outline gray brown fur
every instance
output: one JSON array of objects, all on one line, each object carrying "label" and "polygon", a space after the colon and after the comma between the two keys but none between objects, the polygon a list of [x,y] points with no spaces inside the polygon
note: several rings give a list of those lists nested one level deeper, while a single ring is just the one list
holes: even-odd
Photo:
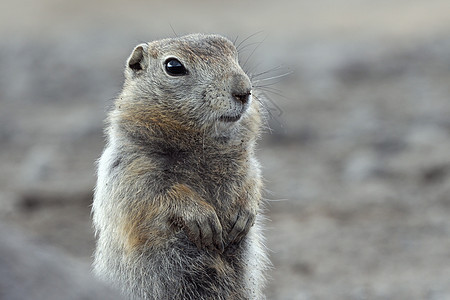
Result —
[{"label": "gray brown fur", "polygon": [[[249,79],[238,64],[236,49],[230,41],[220,36],[195,34],[182,37],[157,41],[137,46],[127,62],[124,87],[108,117],[107,124],[108,143],[99,162],[98,178],[93,207],[93,220],[98,238],[94,266],[95,272],[111,284],[121,287],[125,294],[136,299],[263,299],[264,273],[268,264],[261,233],[261,182],[259,165],[254,155],[254,147],[261,125],[260,106],[255,96],[243,101],[236,96],[250,93],[252,87]],[[165,72],[164,63],[167,57],[174,57],[184,64],[189,73],[185,76],[170,76]]]}]

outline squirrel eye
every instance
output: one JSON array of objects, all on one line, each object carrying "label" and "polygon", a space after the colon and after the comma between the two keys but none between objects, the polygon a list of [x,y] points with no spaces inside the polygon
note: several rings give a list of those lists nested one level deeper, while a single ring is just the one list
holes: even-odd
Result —
[{"label": "squirrel eye", "polygon": [[182,76],[187,74],[188,73],[186,69],[180,61],[174,58],[168,58],[165,62],[165,69],[168,74],[172,76]]}]

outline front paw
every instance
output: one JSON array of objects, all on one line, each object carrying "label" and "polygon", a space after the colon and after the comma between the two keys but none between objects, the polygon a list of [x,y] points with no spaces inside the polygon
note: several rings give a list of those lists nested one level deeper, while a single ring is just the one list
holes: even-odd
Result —
[{"label": "front paw", "polygon": [[220,252],[221,254],[224,250],[224,245],[222,237],[222,227],[218,218],[214,211],[208,211],[201,214],[197,214],[194,216],[185,216],[183,222],[182,228],[190,240],[200,249],[207,249]]},{"label": "front paw", "polygon": [[228,245],[233,244],[238,244],[246,235],[254,224],[256,216],[256,210],[242,208],[236,211],[234,215],[230,218],[231,229],[227,236],[226,240]]}]

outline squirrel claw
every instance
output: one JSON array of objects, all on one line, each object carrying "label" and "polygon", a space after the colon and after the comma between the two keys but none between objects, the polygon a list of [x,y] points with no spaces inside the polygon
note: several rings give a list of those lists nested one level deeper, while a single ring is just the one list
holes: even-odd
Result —
[{"label": "squirrel claw", "polygon": [[222,227],[216,215],[215,214],[210,216],[201,218],[196,220],[185,221],[184,224],[183,229],[190,240],[196,245],[198,249],[208,249],[222,253],[224,250],[224,245],[222,239]]},{"label": "squirrel claw", "polygon": [[250,229],[254,224],[256,216],[256,213],[252,212],[248,210],[241,209],[235,216],[233,219],[235,220],[231,230],[228,234],[227,239],[227,244],[236,244],[240,242],[246,235]]}]

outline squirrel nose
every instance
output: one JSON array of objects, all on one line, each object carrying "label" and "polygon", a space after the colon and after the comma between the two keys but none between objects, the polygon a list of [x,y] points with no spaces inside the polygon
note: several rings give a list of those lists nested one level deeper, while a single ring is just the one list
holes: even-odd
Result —
[{"label": "squirrel nose", "polygon": [[251,91],[249,90],[243,93],[233,93],[232,95],[235,99],[243,104],[246,104],[249,100],[251,93]]},{"label": "squirrel nose", "polygon": [[241,72],[236,72],[232,78],[231,84],[232,88],[231,93],[232,97],[238,102],[245,104],[249,102],[251,94],[251,83],[249,79],[245,73]]}]

